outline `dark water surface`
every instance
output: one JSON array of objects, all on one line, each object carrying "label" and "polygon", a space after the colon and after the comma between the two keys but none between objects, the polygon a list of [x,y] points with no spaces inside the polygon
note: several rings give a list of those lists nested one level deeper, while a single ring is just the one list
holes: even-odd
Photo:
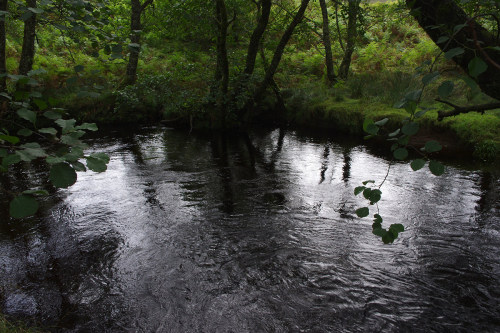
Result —
[{"label": "dark water surface", "polygon": [[[37,217],[21,221],[9,220],[3,198],[0,228],[0,302],[2,313],[66,332],[472,332],[500,332],[500,182],[498,174],[450,167],[445,175],[437,178],[424,169],[413,173],[407,164],[394,164],[383,188],[383,198],[379,205],[385,224],[403,223],[407,230],[391,245],[385,245],[371,233],[371,220],[355,218],[353,211],[366,203],[353,195],[353,189],[366,179],[380,181],[384,178],[388,161],[353,143],[301,136],[293,132],[265,131],[245,137],[201,137],[162,128],[152,128],[135,135],[116,135],[90,140],[92,151],[106,151],[111,157],[108,171],[101,174],[79,172],[79,181],[69,189],[59,191],[46,199]],[[44,183],[43,171],[34,169],[27,175],[19,171],[17,177]],[[3,178],[3,185],[15,189],[16,181]]]}]

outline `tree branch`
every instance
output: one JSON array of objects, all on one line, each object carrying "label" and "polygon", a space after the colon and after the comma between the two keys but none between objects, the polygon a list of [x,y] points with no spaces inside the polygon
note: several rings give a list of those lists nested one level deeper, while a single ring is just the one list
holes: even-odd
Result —
[{"label": "tree branch", "polygon": [[146,8],[146,7],[150,5],[153,1],[154,0],[147,0],[141,7],[141,14]]},{"label": "tree branch", "polygon": [[477,112],[484,113],[485,111],[500,108],[500,102],[495,102],[477,105],[467,106],[458,106],[450,102],[437,98],[436,101],[453,107],[453,110],[449,111],[438,111],[438,121],[440,121],[447,117],[454,116],[464,113],[473,112]]}]

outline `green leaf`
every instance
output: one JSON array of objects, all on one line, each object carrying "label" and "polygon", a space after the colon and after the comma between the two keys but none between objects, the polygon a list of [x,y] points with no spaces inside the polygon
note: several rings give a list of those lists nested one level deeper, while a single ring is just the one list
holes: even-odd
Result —
[{"label": "green leaf", "polygon": [[380,226],[378,227],[374,227],[372,231],[373,234],[380,237],[385,237],[383,236],[387,233],[386,229],[382,228]]},{"label": "green leaf", "polygon": [[370,198],[372,190],[371,188],[365,188],[363,192],[363,196],[368,200],[370,200]]},{"label": "green leaf", "polygon": [[440,44],[445,42],[449,40],[449,37],[445,36],[440,36],[436,42],[436,44]]},{"label": "green leaf", "polygon": [[34,99],[33,102],[37,105],[39,109],[43,111],[43,110],[47,109],[48,105],[47,102],[44,101],[40,99]]},{"label": "green leaf", "polygon": [[84,164],[80,162],[76,161],[72,162],[71,163],[71,164],[76,171],[83,171],[83,172],[87,171],[87,170]]},{"label": "green leaf", "polygon": [[106,171],[107,167],[106,163],[99,159],[94,157],[87,157],[87,167],[91,170],[95,172],[102,172]]},{"label": "green leaf", "polygon": [[58,112],[52,111],[45,111],[43,115],[47,118],[53,120],[57,120],[62,118],[62,114]]},{"label": "green leaf", "polygon": [[411,122],[404,124],[401,129],[403,133],[409,136],[414,135],[418,132],[419,128],[419,124],[415,122]]},{"label": "green leaf", "polygon": [[443,165],[440,162],[432,160],[429,163],[429,168],[432,174],[439,176],[443,174],[444,174],[445,169]]},{"label": "green leaf", "polygon": [[426,152],[431,153],[439,151],[443,148],[442,147],[437,141],[433,140],[426,142],[424,148]]},{"label": "green leaf", "polygon": [[11,154],[3,158],[2,163],[3,166],[7,167],[13,164],[15,164],[21,161],[21,157],[16,154]]},{"label": "green leaf", "polygon": [[374,123],[377,126],[384,126],[389,120],[389,118],[385,118],[383,119],[378,121]]},{"label": "green leaf", "polygon": [[72,151],[63,156],[67,160],[65,161],[74,162],[78,161],[79,158],[83,157],[83,150],[76,147],[72,147]]},{"label": "green leaf", "polygon": [[23,194],[34,195],[44,196],[49,195],[49,192],[45,190],[26,190],[22,192]]},{"label": "green leaf", "polygon": [[477,91],[479,90],[479,86],[478,85],[474,80],[467,76],[463,76],[462,79],[467,85],[470,89],[474,91],[477,90]]},{"label": "green leaf", "polygon": [[74,129],[74,124],[75,126],[76,120],[74,119],[70,119],[66,120],[62,119],[58,119],[54,122],[57,124],[62,128],[64,134]]},{"label": "green leaf", "polygon": [[98,159],[102,161],[107,164],[110,160],[110,158],[106,153],[102,153],[102,152],[100,153],[95,153],[90,155],[90,157]]},{"label": "green leaf", "polygon": [[382,192],[378,189],[374,189],[376,190],[372,190],[369,197],[370,203],[372,204],[376,203],[380,201]]},{"label": "green leaf", "polygon": [[78,72],[82,72],[84,70],[84,66],[82,65],[78,65],[74,67],[74,71],[78,73]]},{"label": "green leaf", "polygon": [[398,128],[398,129],[393,132],[392,132],[389,134],[388,135],[389,137],[393,137],[398,135],[399,134],[401,130]]},{"label": "green leaf", "polygon": [[44,10],[40,8],[38,8],[28,7],[28,10],[35,14],[40,14],[44,12]]},{"label": "green leaf", "polygon": [[378,133],[379,129],[379,127],[374,124],[373,121],[373,120],[366,118],[363,124],[363,127],[364,131],[372,135],[376,135]]},{"label": "green leaf", "polygon": [[5,92],[1,92],[0,95],[1,96],[9,100],[12,100],[12,97],[6,93]]},{"label": "green leaf", "polygon": [[406,148],[398,148],[393,152],[393,156],[397,159],[399,160],[403,160],[407,158],[408,154],[408,152]]},{"label": "green leaf", "polygon": [[374,185],[375,181],[373,180],[366,180],[368,181],[363,181],[362,184],[365,185],[370,184],[368,183],[373,183]]},{"label": "green leaf", "polygon": [[76,145],[80,143],[80,140],[72,135],[66,134],[67,135],[62,135],[60,139],[61,139],[61,142],[67,145]]},{"label": "green leaf", "polygon": [[391,227],[390,225],[389,230],[398,232],[399,233],[404,232],[404,230],[405,230],[403,225],[401,224],[391,224]]},{"label": "green leaf", "polygon": [[66,160],[64,158],[55,156],[49,156],[44,160],[49,164],[55,164],[62,163]]},{"label": "green leaf", "polygon": [[418,101],[422,93],[422,89],[418,89],[410,92],[405,95],[405,99],[407,99],[409,101],[414,101],[414,102]]},{"label": "green leaf", "polygon": [[382,217],[378,214],[374,214],[374,219],[375,217],[374,222],[377,223],[382,223],[383,221]]},{"label": "green leaf", "polygon": [[29,121],[33,124],[35,123],[36,119],[36,113],[32,111],[25,108],[24,108],[17,110],[17,113],[19,117]]},{"label": "green leaf", "polygon": [[423,84],[428,84],[435,80],[435,79],[439,77],[440,74],[439,71],[434,71],[436,72],[429,73],[423,76],[422,81]]},{"label": "green leaf", "polygon": [[449,96],[452,92],[454,87],[454,83],[453,82],[448,80],[448,81],[443,82],[438,88],[438,94],[441,98],[445,98]]},{"label": "green leaf", "polygon": [[456,56],[460,55],[464,53],[464,49],[460,47],[455,48],[451,49],[444,54],[446,59],[450,60],[451,59]]},{"label": "green leaf", "polygon": [[43,128],[37,131],[44,134],[56,135],[57,134],[57,130],[54,128]]},{"label": "green leaf", "polygon": [[418,119],[424,116],[427,112],[427,110],[422,110],[415,113],[415,118]]},{"label": "green leaf", "polygon": [[360,208],[355,211],[356,215],[361,218],[365,217],[369,215],[369,208],[367,207],[362,207],[364,208]]},{"label": "green leaf", "polygon": [[482,59],[478,57],[474,57],[469,63],[468,65],[468,69],[469,73],[472,77],[476,77],[483,73],[487,70],[487,65]]},{"label": "green leaf", "polygon": [[75,171],[69,164],[65,163],[59,163],[53,165],[50,170],[49,177],[50,180],[55,187],[62,188],[66,188],[74,184],[77,179],[77,175]]},{"label": "green leaf", "polygon": [[359,186],[354,189],[354,194],[357,195],[364,191],[364,189],[367,187],[363,186]]},{"label": "green leaf", "polygon": [[426,161],[422,159],[414,159],[410,164],[411,168],[415,171],[419,170],[425,166]]},{"label": "green leaf", "polygon": [[0,158],[6,157],[8,154],[8,153],[7,149],[1,148],[0,149]]},{"label": "green leaf", "polygon": [[457,25],[456,25],[453,30],[454,34],[455,33],[459,31],[468,25],[465,23]]},{"label": "green leaf", "polygon": [[20,195],[15,198],[10,202],[9,213],[11,217],[18,218],[23,218],[35,214],[38,209],[39,205],[37,201],[32,196],[26,195]]},{"label": "green leaf", "polygon": [[20,129],[17,133],[17,135],[28,137],[29,136],[34,132],[26,128],[22,128],[24,129]]},{"label": "green leaf", "polygon": [[84,123],[76,127],[76,129],[85,130],[93,131],[97,131],[98,129],[97,125],[94,123]]},{"label": "green leaf", "polygon": [[393,242],[397,237],[397,233],[395,236],[389,229],[382,237],[382,241],[386,244],[393,243]]},{"label": "green leaf", "polygon": [[44,74],[48,73],[46,72],[48,71],[42,68],[38,68],[38,69],[31,70],[28,72],[28,76],[34,76]]}]

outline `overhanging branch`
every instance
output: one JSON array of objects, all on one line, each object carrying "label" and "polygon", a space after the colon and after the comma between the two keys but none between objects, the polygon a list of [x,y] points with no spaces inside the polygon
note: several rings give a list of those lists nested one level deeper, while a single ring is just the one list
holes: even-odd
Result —
[{"label": "overhanging branch", "polygon": [[455,116],[463,113],[476,112],[483,113],[488,110],[491,110],[500,108],[500,102],[495,102],[477,105],[467,106],[459,106],[447,101],[437,98],[436,101],[453,107],[453,110],[449,111],[438,111],[438,121],[440,121],[447,117]]}]

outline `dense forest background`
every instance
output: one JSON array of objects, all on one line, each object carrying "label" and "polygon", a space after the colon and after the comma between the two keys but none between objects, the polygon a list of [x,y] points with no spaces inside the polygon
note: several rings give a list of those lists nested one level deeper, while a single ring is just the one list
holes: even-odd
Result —
[{"label": "dense forest background", "polygon": [[[424,153],[435,153],[445,146],[463,146],[479,160],[495,161],[500,145],[500,64],[498,1],[456,1],[449,0],[392,2],[281,0],[244,1],[240,0],[140,1],[29,0],[24,1],[0,1],[0,75],[1,121],[0,144],[1,171],[8,172],[13,164],[43,159],[50,167],[50,181],[57,187],[68,187],[76,181],[76,171],[104,171],[110,158],[103,155],[85,156],[86,144],[79,139],[88,131],[98,130],[96,124],[122,124],[161,123],[193,129],[229,130],[243,131],[251,126],[284,124],[328,129],[352,134],[374,136],[387,133],[395,160],[407,159],[409,144],[421,145]],[[43,195],[44,191],[30,190],[24,193],[7,193],[15,198],[10,208],[19,218],[37,210],[33,195]],[[431,172],[439,176],[444,170],[442,164],[430,164]],[[420,159],[411,167],[422,168],[426,160]],[[442,144],[428,138],[444,140]]]}]

